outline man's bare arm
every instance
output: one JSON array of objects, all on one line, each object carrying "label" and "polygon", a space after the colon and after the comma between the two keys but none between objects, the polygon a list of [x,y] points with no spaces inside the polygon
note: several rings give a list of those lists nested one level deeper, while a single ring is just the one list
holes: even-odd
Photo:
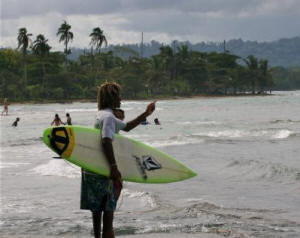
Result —
[{"label": "man's bare arm", "polygon": [[109,138],[102,138],[102,145],[103,151],[104,153],[110,168],[110,177],[114,180],[119,179],[121,178],[121,174],[118,169],[115,158],[113,149],[112,140]]},{"label": "man's bare arm", "polygon": [[137,126],[143,121],[145,121],[147,117],[151,115],[155,109],[155,105],[156,101],[154,101],[148,105],[145,112],[138,116],[138,117],[131,121],[127,122],[126,126],[123,130],[128,132]]}]

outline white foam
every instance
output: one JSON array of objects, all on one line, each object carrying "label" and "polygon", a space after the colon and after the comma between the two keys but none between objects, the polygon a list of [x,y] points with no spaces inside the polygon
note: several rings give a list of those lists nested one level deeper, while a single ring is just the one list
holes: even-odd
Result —
[{"label": "white foam", "polygon": [[288,130],[281,130],[277,132],[276,131],[275,135],[272,136],[273,139],[284,139],[289,137],[292,133],[292,131]]},{"label": "white foam", "polygon": [[221,123],[214,121],[185,121],[183,122],[178,122],[175,124],[184,125],[217,125]]},{"label": "white foam", "polygon": [[127,134],[129,135],[126,134],[127,137],[134,139],[138,139],[139,140],[143,138],[148,138],[152,136],[148,134]]},{"label": "white foam", "polygon": [[221,137],[238,138],[242,137],[249,134],[242,130],[225,130],[223,131],[211,131],[200,133],[195,133],[192,135],[201,136],[205,136],[217,138]]},{"label": "white foam", "polygon": [[1,162],[0,160],[0,166],[1,170],[3,168],[7,168],[18,167],[22,165],[26,165],[31,163],[19,163],[5,162]]},{"label": "white foam", "polygon": [[189,138],[184,136],[182,137],[173,137],[166,140],[152,141],[146,141],[146,143],[154,147],[158,147],[175,146],[180,145],[195,144],[202,143],[206,141],[204,139],[196,138]]},{"label": "white foam", "polygon": [[46,164],[42,164],[30,170],[33,172],[44,176],[58,176],[72,178],[80,177],[81,171],[80,173],[80,168],[74,165],[72,165],[64,160],[62,159],[53,159]]},{"label": "white foam", "polygon": [[262,137],[266,136],[273,139],[281,139],[288,138],[293,132],[289,130],[248,130],[241,130],[235,129],[237,130],[230,130],[216,131],[212,131],[196,133],[192,134],[195,136],[204,136],[216,138],[233,138],[252,137]]},{"label": "white foam", "polygon": [[[150,193],[146,192],[134,191],[127,189],[123,189],[121,195],[119,199],[118,206],[117,210],[120,212],[126,212],[126,213],[130,211],[141,212],[149,211],[154,209],[158,206],[154,198]],[[124,185],[126,186],[126,182]]]},{"label": "white foam", "polygon": [[97,112],[97,108],[91,108],[87,109],[81,108],[75,108],[71,109],[66,109],[65,112]]}]

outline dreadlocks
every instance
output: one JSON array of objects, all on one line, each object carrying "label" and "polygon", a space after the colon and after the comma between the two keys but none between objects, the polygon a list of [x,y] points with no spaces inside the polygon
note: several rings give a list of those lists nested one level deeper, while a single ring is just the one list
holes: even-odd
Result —
[{"label": "dreadlocks", "polygon": [[120,99],[120,87],[117,83],[111,82],[108,82],[104,83],[98,87],[97,98],[98,106],[98,110],[101,110],[107,108],[115,108],[119,99]]}]

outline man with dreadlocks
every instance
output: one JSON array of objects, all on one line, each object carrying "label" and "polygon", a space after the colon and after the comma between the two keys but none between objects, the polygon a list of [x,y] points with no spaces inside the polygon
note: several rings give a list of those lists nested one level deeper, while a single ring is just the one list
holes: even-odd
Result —
[{"label": "man with dreadlocks", "polygon": [[113,109],[119,108],[121,103],[120,92],[120,86],[115,83],[108,82],[101,85],[98,89],[97,102],[98,100],[98,112],[95,125],[96,128],[102,129],[102,134],[101,144],[109,166],[110,168],[110,177],[101,176],[86,170],[82,170],[81,201],[81,209],[87,209],[92,211],[93,222],[94,238],[101,238],[101,218],[103,212],[103,225],[102,238],[114,238],[113,223],[114,212],[122,187],[121,174],[115,159],[112,142],[114,139],[114,133],[116,133],[120,130],[129,131],[137,126],[149,116],[152,114],[155,109],[155,101],[149,104],[144,112],[132,121],[125,123],[114,116]]}]

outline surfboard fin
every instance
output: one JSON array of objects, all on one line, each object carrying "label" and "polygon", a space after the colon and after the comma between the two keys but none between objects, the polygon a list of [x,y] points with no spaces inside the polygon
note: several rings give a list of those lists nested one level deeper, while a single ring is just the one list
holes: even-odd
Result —
[{"label": "surfboard fin", "polygon": [[51,158],[55,159],[62,159],[62,157],[60,156],[55,156]]}]

